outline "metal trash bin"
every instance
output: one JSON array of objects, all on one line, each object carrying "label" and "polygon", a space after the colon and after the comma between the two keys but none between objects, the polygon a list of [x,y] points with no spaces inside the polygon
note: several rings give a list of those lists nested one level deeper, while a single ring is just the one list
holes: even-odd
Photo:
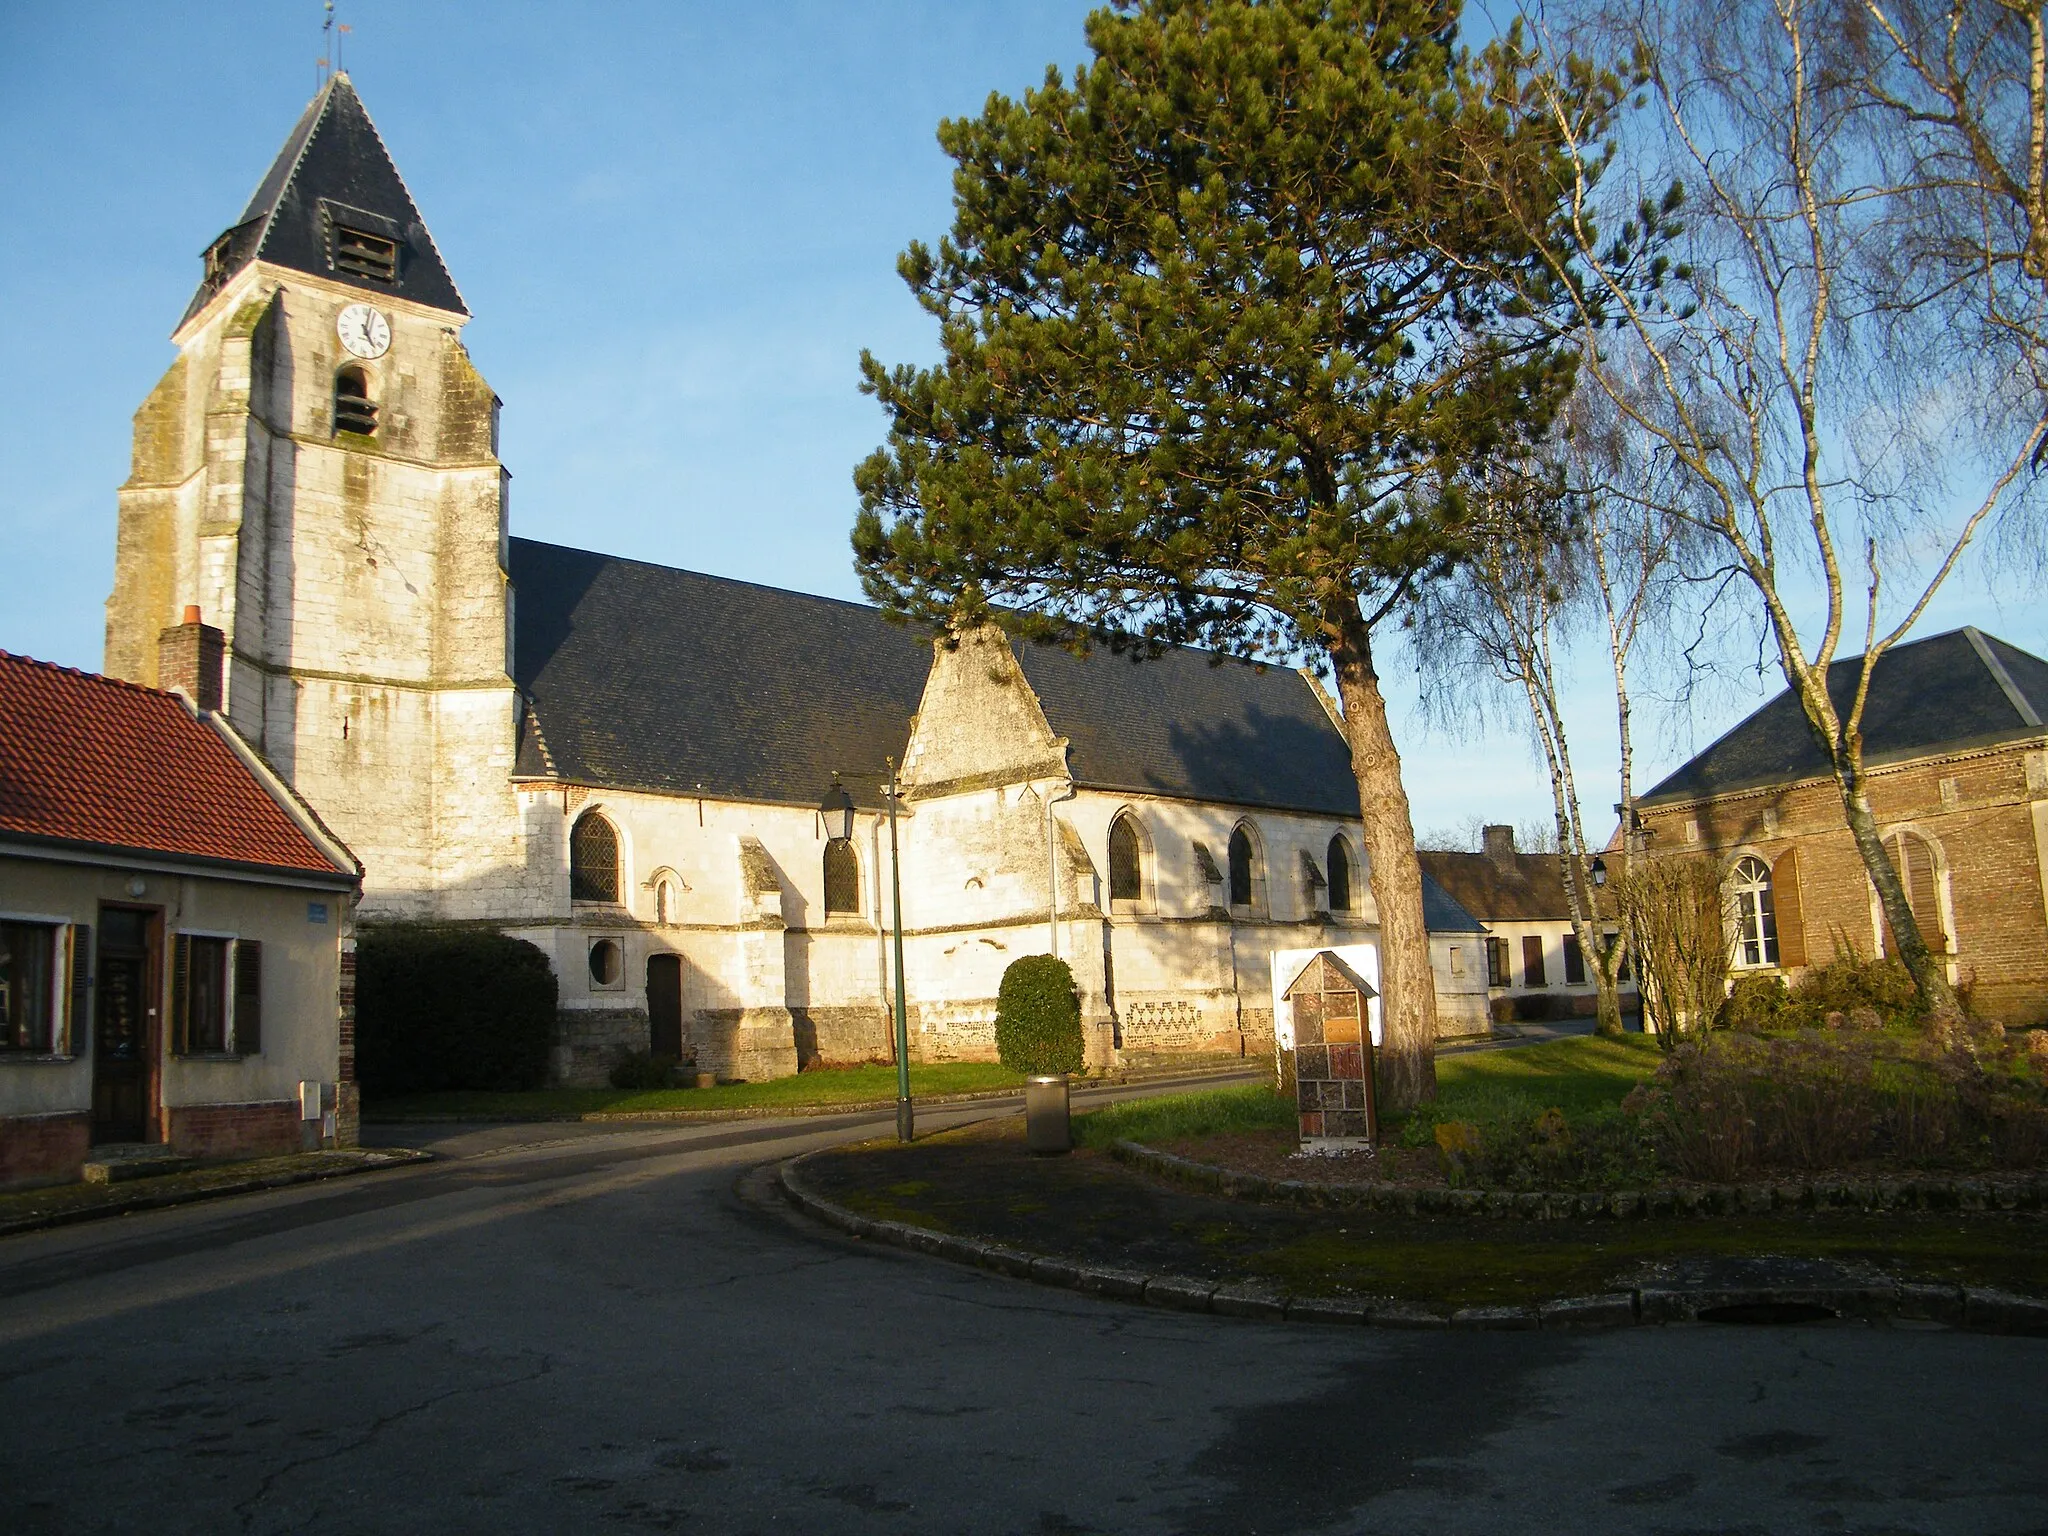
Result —
[{"label": "metal trash bin", "polygon": [[1025,1087],[1027,1146],[1032,1153],[1053,1154],[1070,1152],[1072,1147],[1068,1078],[1063,1075],[1041,1075],[1028,1078]]}]

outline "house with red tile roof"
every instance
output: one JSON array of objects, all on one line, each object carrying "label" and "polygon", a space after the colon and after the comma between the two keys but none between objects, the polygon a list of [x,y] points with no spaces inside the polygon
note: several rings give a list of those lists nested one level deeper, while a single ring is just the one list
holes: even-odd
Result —
[{"label": "house with red tile roof", "polygon": [[0,652],[0,1186],[64,1179],[110,1148],[158,1147],[193,1157],[254,1155],[355,1139],[350,925],[362,878],[355,858],[220,714],[223,635],[191,612],[162,635],[161,672],[169,689],[159,690]]}]

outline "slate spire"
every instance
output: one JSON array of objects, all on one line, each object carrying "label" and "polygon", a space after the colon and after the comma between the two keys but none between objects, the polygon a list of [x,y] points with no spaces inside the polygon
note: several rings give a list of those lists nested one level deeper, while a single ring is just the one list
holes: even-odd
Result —
[{"label": "slate spire", "polygon": [[344,71],[335,73],[310,102],[241,215],[205,252],[206,272],[179,325],[190,319],[241,269],[255,259],[463,315],[469,313],[387,149]]}]

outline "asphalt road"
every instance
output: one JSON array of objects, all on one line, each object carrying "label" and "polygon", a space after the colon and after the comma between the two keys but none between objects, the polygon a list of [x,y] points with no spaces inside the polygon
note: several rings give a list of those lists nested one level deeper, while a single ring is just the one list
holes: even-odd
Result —
[{"label": "asphalt road", "polygon": [[0,1241],[0,1532],[737,1532],[1240,1533],[1321,1532],[2016,1533],[2048,1531],[2048,1341],[1855,1326],[1637,1329],[1605,1334],[1405,1334],[1238,1321],[1108,1304],[816,1233],[742,1185],[763,1160],[884,1128],[873,1119],[639,1129],[567,1126],[432,1129],[437,1164]]}]

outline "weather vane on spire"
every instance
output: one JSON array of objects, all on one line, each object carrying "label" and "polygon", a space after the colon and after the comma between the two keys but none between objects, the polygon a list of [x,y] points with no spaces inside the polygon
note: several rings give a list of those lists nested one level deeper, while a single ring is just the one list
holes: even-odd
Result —
[{"label": "weather vane on spire", "polygon": [[335,0],[323,0],[322,55],[316,60],[320,84],[324,85],[331,76],[341,68],[341,38],[352,31],[347,24],[337,25],[335,14]]}]

